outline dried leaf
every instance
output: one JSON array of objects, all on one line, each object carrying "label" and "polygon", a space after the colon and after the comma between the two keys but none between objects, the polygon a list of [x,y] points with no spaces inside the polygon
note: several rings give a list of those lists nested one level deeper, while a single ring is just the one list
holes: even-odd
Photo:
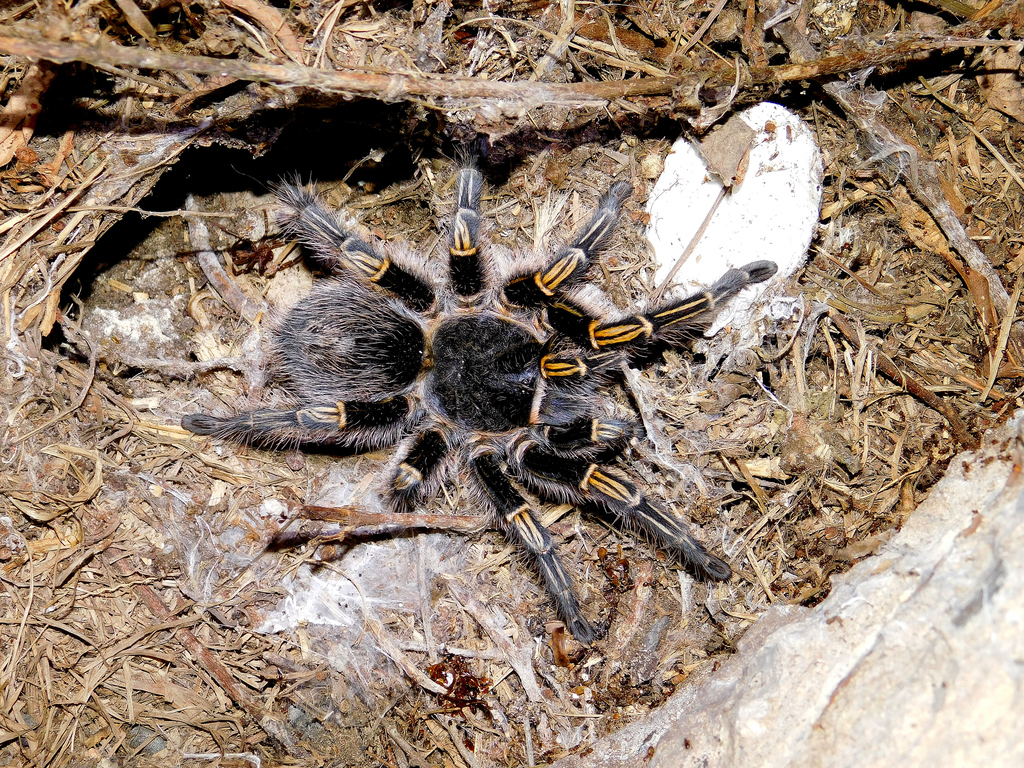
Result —
[{"label": "dried leaf", "polygon": [[18,150],[26,146],[33,134],[36,122],[41,109],[40,99],[55,76],[55,69],[51,64],[32,64],[28,69],[17,90],[10,98],[0,117],[0,166],[6,165],[15,155]]},{"label": "dried leaf", "polygon": [[1018,46],[1003,48],[985,48],[981,54],[986,66],[985,73],[977,78],[983,94],[989,106],[1002,112],[1020,121],[1024,121],[1024,91],[1020,79],[1021,53],[1024,46]]},{"label": "dried leaf", "polygon": [[302,46],[295,34],[286,22],[277,8],[252,0],[224,0],[224,5],[253,19],[272,35],[285,55],[299,66],[303,64]]},{"label": "dried leaf", "polygon": [[700,152],[706,161],[709,168],[726,187],[730,188],[742,182],[747,170],[750,149],[757,133],[738,115],[734,115],[724,125],[710,133],[700,144]]}]

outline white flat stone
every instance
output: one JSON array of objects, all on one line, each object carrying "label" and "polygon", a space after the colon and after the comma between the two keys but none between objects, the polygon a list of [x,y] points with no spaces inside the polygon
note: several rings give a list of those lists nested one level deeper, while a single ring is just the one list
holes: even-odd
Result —
[{"label": "white flat stone", "polygon": [[[777,262],[779,273],[766,283],[746,289],[717,316],[708,336],[731,323],[738,323],[749,310],[751,303],[796,272],[803,264],[818,221],[822,191],[823,166],[821,154],[810,129],[794,114],[774,103],[761,103],[740,114],[740,118],[755,131],[747,170],[742,182],[724,197],[697,246],[675,275],[669,296],[680,296],[714,283],[727,270],[762,258]],[[704,160],[687,138],[676,141],[647,204],[650,221],[648,236],[658,260],[657,281],[660,285],[701,227],[724,185],[707,170]]]}]

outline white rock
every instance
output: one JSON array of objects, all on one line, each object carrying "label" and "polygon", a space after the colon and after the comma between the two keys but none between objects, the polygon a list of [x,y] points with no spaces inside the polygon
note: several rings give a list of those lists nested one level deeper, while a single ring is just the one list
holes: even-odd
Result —
[{"label": "white rock", "polygon": [[[779,273],[766,283],[746,289],[718,315],[708,333],[709,337],[726,325],[742,320],[751,303],[775,285],[779,285],[802,266],[819,218],[823,172],[822,157],[810,129],[795,115],[777,104],[761,103],[741,113],[740,118],[755,131],[747,172],[741,183],[726,194],[693,252],[675,275],[671,295],[682,295],[712,284],[730,268],[761,259],[777,262]],[[707,171],[703,158],[687,139],[677,140],[648,202],[650,221],[648,236],[658,260],[657,283],[661,284],[703,223],[724,185]]]}]

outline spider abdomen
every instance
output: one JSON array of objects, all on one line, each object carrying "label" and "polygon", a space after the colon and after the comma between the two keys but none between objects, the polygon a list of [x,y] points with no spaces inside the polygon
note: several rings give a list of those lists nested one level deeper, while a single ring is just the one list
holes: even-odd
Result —
[{"label": "spider abdomen", "polygon": [[351,280],[337,280],[317,289],[295,306],[276,330],[276,351],[282,372],[291,382],[291,388],[306,402],[328,399],[370,401],[382,400],[406,391],[414,383],[422,368],[426,350],[423,330],[409,312],[394,302]]},{"label": "spider abdomen", "polygon": [[540,344],[524,327],[488,313],[476,313],[446,320],[435,331],[431,340],[433,368],[426,383],[441,416],[467,428],[488,432],[500,432],[528,425],[539,373]]}]

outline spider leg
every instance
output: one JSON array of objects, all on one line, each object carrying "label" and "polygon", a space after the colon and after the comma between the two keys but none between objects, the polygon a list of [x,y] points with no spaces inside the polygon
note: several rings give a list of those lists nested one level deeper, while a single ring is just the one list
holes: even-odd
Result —
[{"label": "spider leg", "polygon": [[776,263],[769,261],[756,261],[728,271],[712,286],[682,299],[667,303],[648,312],[609,322],[602,322],[568,299],[563,299],[547,308],[548,321],[553,327],[594,350],[622,349],[640,354],[652,344],[662,343],[674,346],[683,344],[692,337],[693,331],[705,328],[721,304],[747,286],[768,280],[777,270]]},{"label": "spider leg", "polygon": [[613,374],[618,373],[618,368],[623,358],[617,350],[592,352],[585,352],[578,350],[550,352],[542,356],[540,362],[540,372],[542,377],[559,386],[570,386],[586,382],[592,385],[602,383]]},{"label": "spider leg", "polygon": [[723,581],[731,576],[731,569],[725,562],[709,553],[705,547],[692,536],[683,518],[675,511],[657,506],[647,499],[633,482],[618,475],[597,463],[570,459],[534,444],[522,451],[517,474],[527,486],[543,496],[577,504],[590,503],[618,517],[626,526],[642,530],[673,553],[676,558],[700,578]]},{"label": "spider leg", "polygon": [[372,450],[392,445],[398,440],[412,413],[412,401],[406,397],[399,397],[379,402],[340,402],[309,405],[296,409],[259,409],[227,417],[219,417],[200,413],[187,415],[182,420],[182,427],[198,435],[210,435],[239,442],[271,447],[304,444],[338,445],[363,450]]},{"label": "spider leg", "polygon": [[434,290],[425,280],[393,262],[387,255],[381,254],[371,245],[348,230],[333,213],[327,210],[318,196],[306,188],[291,184],[282,184],[276,190],[277,198],[286,211],[283,221],[286,232],[297,237],[311,248],[313,260],[336,275],[351,270],[363,280],[394,294],[414,310],[424,311],[434,303]]},{"label": "spider leg", "polygon": [[559,333],[571,339],[581,346],[588,348],[592,346],[591,337],[591,330],[595,323],[599,322],[595,316],[566,296],[559,296],[553,301],[547,304],[544,309],[544,318],[546,323]]},{"label": "spider leg", "polygon": [[595,455],[611,458],[621,453],[634,429],[629,422],[613,419],[593,417],[575,419],[564,425],[550,425],[543,428],[541,433],[551,447],[553,453],[564,456]]},{"label": "spider leg", "polygon": [[729,299],[747,286],[763,282],[774,275],[778,268],[775,262],[762,259],[728,271],[710,288],[683,299],[665,304],[646,314],[645,318],[652,324],[655,340],[672,345],[684,343],[692,336],[692,330],[703,330],[723,301]]},{"label": "spider leg", "polygon": [[563,291],[578,283],[590,266],[593,254],[604,244],[617,222],[624,202],[633,191],[629,182],[622,181],[614,183],[600,199],[597,209],[587,226],[577,234],[570,245],[564,249],[540,271],[513,278],[505,287],[504,293],[507,300],[515,304],[530,307],[542,306],[558,299]]},{"label": "spider leg", "polygon": [[408,512],[423,500],[438,477],[445,458],[450,453],[450,445],[444,433],[437,428],[429,428],[418,434],[393,473],[389,484],[390,494],[399,510]]},{"label": "spider leg", "polygon": [[593,626],[584,618],[581,606],[573,588],[572,581],[557,553],[549,531],[540,524],[528,503],[505,476],[495,453],[486,453],[471,459],[471,466],[478,485],[492,510],[504,535],[531,555],[556,606],[557,614],[578,641],[588,644],[597,638],[597,634]]},{"label": "spider leg", "polygon": [[480,222],[479,205],[483,183],[483,178],[479,171],[473,168],[464,168],[459,172],[456,182],[456,211],[452,224],[449,246],[449,271],[452,287],[458,295],[465,297],[472,296],[484,289],[484,272],[479,256],[479,234]]},{"label": "spider leg", "polygon": [[619,367],[624,358],[620,350],[588,352],[577,349],[558,351],[541,351],[539,366],[535,365],[541,376],[535,380],[535,394],[530,412],[529,423],[536,427],[563,427],[583,419],[589,427],[594,415],[597,387],[610,382],[619,372]]}]

